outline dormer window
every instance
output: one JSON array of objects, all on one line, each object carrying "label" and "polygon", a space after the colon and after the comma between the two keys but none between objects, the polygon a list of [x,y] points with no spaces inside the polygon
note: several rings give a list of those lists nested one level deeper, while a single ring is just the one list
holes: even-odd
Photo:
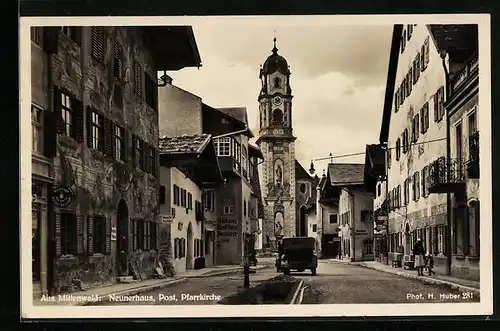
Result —
[{"label": "dormer window", "polygon": [[275,77],[277,78],[274,78],[274,86],[275,88],[279,88],[281,85],[281,79],[279,77]]}]

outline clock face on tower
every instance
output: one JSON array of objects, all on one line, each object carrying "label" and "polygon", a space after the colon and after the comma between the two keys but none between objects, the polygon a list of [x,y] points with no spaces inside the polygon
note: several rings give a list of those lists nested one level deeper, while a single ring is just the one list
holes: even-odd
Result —
[{"label": "clock face on tower", "polygon": [[277,96],[273,98],[273,103],[276,105],[280,105],[282,102],[282,100],[280,96]]}]

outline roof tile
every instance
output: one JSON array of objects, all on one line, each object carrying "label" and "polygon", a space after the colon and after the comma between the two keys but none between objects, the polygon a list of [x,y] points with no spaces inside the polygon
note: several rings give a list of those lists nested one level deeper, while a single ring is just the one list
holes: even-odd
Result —
[{"label": "roof tile", "polygon": [[185,135],[173,137],[166,137],[160,138],[159,143],[159,154],[166,154],[201,153],[211,138],[210,134],[201,134],[199,135]]},{"label": "roof tile", "polygon": [[345,185],[364,182],[364,164],[353,164],[335,163],[328,165],[328,171],[330,178],[331,184],[337,186]]}]

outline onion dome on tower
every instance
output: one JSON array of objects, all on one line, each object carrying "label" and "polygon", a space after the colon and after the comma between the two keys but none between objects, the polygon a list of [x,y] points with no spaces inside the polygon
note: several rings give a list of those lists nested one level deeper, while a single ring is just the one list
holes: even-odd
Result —
[{"label": "onion dome on tower", "polygon": [[[265,78],[274,73],[278,72],[288,78],[291,74],[289,66],[287,60],[282,56],[278,54],[278,49],[276,46],[276,38],[273,39],[274,45],[272,50],[272,54],[266,59],[263,65],[260,70],[259,78],[263,81],[263,84],[261,94],[265,94],[266,88],[266,80]],[[286,89],[286,93],[291,94],[291,89],[289,84],[287,82]]]}]

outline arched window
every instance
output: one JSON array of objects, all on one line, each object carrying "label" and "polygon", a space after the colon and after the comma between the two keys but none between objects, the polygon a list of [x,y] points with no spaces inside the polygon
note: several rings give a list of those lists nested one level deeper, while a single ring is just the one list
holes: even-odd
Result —
[{"label": "arched window", "polygon": [[279,88],[281,85],[281,79],[279,77],[275,77],[274,80],[274,86],[275,88]]},{"label": "arched window", "polygon": [[283,123],[283,112],[279,109],[275,109],[273,112],[273,124],[280,125]]}]

